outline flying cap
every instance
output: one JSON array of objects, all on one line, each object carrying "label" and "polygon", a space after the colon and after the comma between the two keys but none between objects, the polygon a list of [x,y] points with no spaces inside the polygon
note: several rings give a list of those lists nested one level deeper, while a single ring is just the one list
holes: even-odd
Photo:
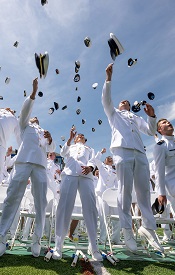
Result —
[{"label": "flying cap", "polygon": [[102,124],[102,120],[100,118],[98,121],[99,126],[100,125]]},{"label": "flying cap", "polygon": [[17,48],[19,43],[17,40],[13,45],[13,46]]},{"label": "flying cap", "polygon": [[75,61],[75,66],[78,68],[80,68],[80,61],[76,60],[78,61]]},{"label": "flying cap", "polygon": [[86,120],[84,119],[82,119],[82,124],[85,124]]},{"label": "flying cap", "polygon": [[77,102],[80,102],[81,101],[81,97],[79,95],[77,98]]},{"label": "flying cap", "polygon": [[153,100],[155,97],[154,93],[150,92],[147,94],[147,95],[150,100]]},{"label": "flying cap", "polygon": [[99,83],[94,83],[93,85],[92,83],[92,88],[95,89],[97,88],[98,84]]},{"label": "flying cap", "polygon": [[9,84],[10,80],[10,78],[8,77],[6,77],[5,82],[7,84]]},{"label": "flying cap", "polygon": [[3,98],[4,97],[0,96],[0,100],[3,100]]},{"label": "flying cap", "polygon": [[86,47],[90,47],[91,45],[91,39],[89,37],[85,37],[84,42],[84,43]]},{"label": "flying cap", "polygon": [[47,0],[41,0],[41,5],[46,5],[44,4],[48,3]]},{"label": "flying cap", "polygon": [[139,104],[139,106],[137,105],[133,105],[131,109],[132,109],[132,111],[136,113],[137,111],[138,113],[141,109]]},{"label": "flying cap", "polygon": [[155,201],[152,206],[153,215],[160,214],[162,214],[164,211],[164,205],[160,205],[158,201],[158,198],[156,198]]},{"label": "flying cap", "polygon": [[55,111],[56,110],[60,109],[59,108],[59,104],[56,102],[54,102]]},{"label": "flying cap", "polygon": [[50,108],[48,113],[51,115],[54,111],[54,110],[53,106],[52,108]]},{"label": "flying cap", "polygon": [[65,137],[63,136],[61,136],[61,140],[64,141],[65,141]]},{"label": "flying cap", "polygon": [[95,128],[92,128],[92,132],[95,132]]},{"label": "flying cap", "polygon": [[38,95],[39,97],[43,97],[43,93],[40,91],[39,90]]},{"label": "flying cap", "polygon": [[79,73],[78,72],[80,68],[80,61],[76,60],[78,61],[75,61],[75,73]]},{"label": "flying cap", "polygon": [[46,77],[49,63],[49,56],[47,52],[46,52],[42,55],[43,54],[37,55],[39,54],[35,53],[35,59],[36,65],[38,69],[40,74],[40,78],[42,78],[43,75],[44,79]]},{"label": "flying cap", "polygon": [[63,110],[67,109],[67,105],[66,105],[62,107],[62,111]]},{"label": "flying cap", "polygon": [[108,40],[108,44],[110,48],[111,59],[112,58],[115,62],[116,57],[124,52],[124,48],[123,47],[119,41],[113,33],[110,33],[110,39]]},{"label": "flying cap", "polygon": [[79,82],[80,80],[80,75],[78,74],[76,74],[74,78],[74,82]]},{"label": "flying cap", "polygon": [[24,97],[26,97],[26,91],[24,89]]},{"label": "flying cap", "polygon": [[137,59],[133,59],[132,58],[128,59],[128,67],[130,67],[135,64],[137,63]]},{"label": "flying cap", "polygon": [[77,115],[79,115],[81,112],[81,110],[79,109],[76,110]]},{"label": "flying cap", "polygon": [[59,70],[57,69],[55,69],[56,74],[59,74]]}]

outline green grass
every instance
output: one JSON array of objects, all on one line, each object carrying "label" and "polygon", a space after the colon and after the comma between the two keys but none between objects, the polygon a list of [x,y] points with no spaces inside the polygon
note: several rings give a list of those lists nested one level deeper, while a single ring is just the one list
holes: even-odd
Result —
[{"label": "green grass", "polygon": [[[28,255],[4,254],[0,259],[0,275],[36,275],[52,275],[56,274],[65,275],[81,275],[81,267],[79,261],[76,267],[71,267],[72,260],[71,256],[73,251],[68,251],[65,255],[64,259],[60,261],[55,261],[52,259],[48,262],[44,262],[44,256],[37,258],[32,257],[31,252],[28,252]],[[160,262],[151,260],[150,261],[140,260],[136,260],[136,256],[131,254],[130,259],[122,260],[115,266],[106,260],[103,261],[104,266],[111,275],[171,275],[175,274],[175,262],[166,262],[166,259]],[[157,233],[162,236],[162,229],[158,229]],[[13,251],[15,252],[15,248]]]},{"label": "green grass", "polygon": [[[52,275],[56,274],[65,275],[81,275],[81,268],[79,262],[75,268],[71,267],[72,258],[68,257],[59,261],[50,260],[48,263],[44,261],[43,257],[35,258],[28,256],[8,255],[7,254],[0,258],[0,275],[22,275],[20,274],[28,275],[48,275],[52,274]],[[113,266],[108,262],[104,260],[104,265],[107,270],[113,275],[142,275],[140,274],[147,275],[166,275],[175,274],[175,263],[173,262],[160,263],[156,262],[138,261],[124,261],[126,260],[118,262],[117,266]]]}]

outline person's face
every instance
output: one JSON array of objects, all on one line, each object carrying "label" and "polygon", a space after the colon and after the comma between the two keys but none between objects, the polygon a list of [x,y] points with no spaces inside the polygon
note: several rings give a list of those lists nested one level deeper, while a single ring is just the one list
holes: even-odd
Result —
[{"label": "person's face", "polygon": [[79,143],[79,142],[84,144],[86,142],[85,138],[83,134],[77,134],[74,141],[75,143]]},{"label": "person's face", "polygon": [[119,103],[119,107],[118,107],[120,111],[125,110],[131,111],[130,110],[130,104],[128,100],[123,100]]},{"label": "person's face", "polygon": [[48,156],[49,159],[54,160],[56,156],[55,153],[49,153]]},{"label": "person's face", "polygon": [[105,162],[106,165],[108,165],[112,166],[113,164],[113,160],[111,156],[107,156],[109,157],[106,157]]},{"label": "person's face", "polygon": [[33,117],[35,118],[31,118],[30,121],[32,123],[37,123],[39,126],[39,121],[37,117]]},{"label": "person's face", "polygon": [[174,131],[174,127],[172,125],[169,121],[165,119],[165,120],[160,121],[158,125],[158,130],[161,134],[162,135],[172,136]]}]

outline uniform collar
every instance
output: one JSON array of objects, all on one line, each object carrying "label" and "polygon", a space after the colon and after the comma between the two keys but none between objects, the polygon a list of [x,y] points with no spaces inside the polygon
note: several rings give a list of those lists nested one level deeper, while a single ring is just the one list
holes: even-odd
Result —
[{"label": "uniform collar", "polygon": [[174,140],[174,135],[172,136],[167,136],[163,135],[162,138],[165,139],[170,140]]}]

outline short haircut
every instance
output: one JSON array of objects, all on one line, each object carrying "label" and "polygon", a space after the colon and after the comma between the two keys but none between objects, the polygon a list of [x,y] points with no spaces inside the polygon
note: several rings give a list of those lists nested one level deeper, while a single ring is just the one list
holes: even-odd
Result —
[{"label": "short haircut", "polygon": [[157,125],[157,132],[161,134],[162,133],[158,130],[160,122],[166,120],[167,122],[167,119],[163,118],[162,118],[158,120]]}]

